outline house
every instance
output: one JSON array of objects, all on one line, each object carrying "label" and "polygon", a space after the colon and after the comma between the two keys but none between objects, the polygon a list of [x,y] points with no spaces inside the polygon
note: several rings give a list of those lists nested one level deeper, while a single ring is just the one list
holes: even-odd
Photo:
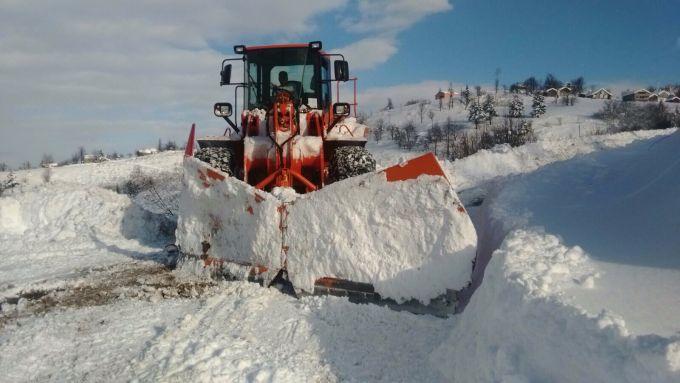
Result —
[{"label": "house", "polygon": [[680,97],[676,96],[670,96],[664,101],[671,103],[680,103]]},{"label": "house", "polygon": [[595,91],[588,95],[589,98],[598,99],[612,99],[612,94],[607,89],[601,88],[596,91]]},{"label": "house", "polygon": [[572,89],[570,87],[566,86],[565,86],[558,89],[558,96],[560,97],[564,97],[568,96],[572,93]]},{"label": "house", "polygon": [[143,149],[140,149],[136,151],[136,155],[139,156],[145,156],[154,154],[158,153],[158,149],[154,148],[147,148]]},{"label": "house", "polygon": [[450,108],[453,104],[453,98],[459,95],[459,94],[453,91],[443,91],[439,90],[435,95],[435,100],[439,101],[439,103],[440,107],[444,105],[448,105]]},{"label": "house", "polygon": [[557,98],[558,96],[558,90],[554,88],[550,88],[544,91],[544,96],[549,97],[553,97]]},{"label": "house", "polygon": [[660,98],[659,97],[657,94],[652,93],[648,96],[647,101],[654,102],[658,102]]},{"label": "house", "polygon": [[92,154],[85,154],[82,159],[82,162],[85,163],[93,163],[102,162],[103,160],[102,158],[96,155]]},{"label": "house", "polygon": [[625,101],[648,101],[648,98],[653,94],[649,91],[645,89],[638,89],[638,90],[631,92],[624,92],[622,95],[622,100]]},{"label": "house", "polygon": [[435,100],[443,100],[445,101],[452,97],[454,97],[458,94],[456,92],[450,91],[443,91],[439,90],[435,95]]},{"label": "house", "polygon": [[657,94],[660,99],[667,99],[671,96],[673,96],[673,95],[670,91],[666,90],[662,90],[657,93]]}]

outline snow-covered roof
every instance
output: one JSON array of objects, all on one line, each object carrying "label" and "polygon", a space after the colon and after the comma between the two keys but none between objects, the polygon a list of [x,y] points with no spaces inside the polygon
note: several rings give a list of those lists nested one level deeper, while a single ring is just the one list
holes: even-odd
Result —
[{"label": "snow-covered roof", "polygon": [[596,91],[595,91],[590,94],[595,94],[603,92],[609,94],[607,95],[612,95],[612,93],[608,91],[608,90],[604,88],[601,88]]},{"label": "snow-covered roof", "polygon": [[651,92],[649,90],[645,89],[637,89],[639,90],[631,91],[627,91],[623,93],[624,96],[639,93],[646,93],[651,94]]}]

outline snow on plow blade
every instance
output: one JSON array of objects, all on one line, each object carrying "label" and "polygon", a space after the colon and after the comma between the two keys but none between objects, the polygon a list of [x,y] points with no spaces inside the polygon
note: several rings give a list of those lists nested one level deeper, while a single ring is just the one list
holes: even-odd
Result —
[{"label": "snow on plow blade", "polygon": [[411,301],[427,305],[432,300],[465,287],[470,281],[477,240],[472,222],[433,155],[427,154],[396,166],[331,184],[318,191],[300,195],[285,189],[267,193],[231,177],[192,157],[185,157],[184,191],[181,198],[177,238],[182,253],[199,261],[198,266],[242,278],[255,279],[267,284],[283,269],[298,293],[362,294],[370,300],[388,299],[398,303]]}]

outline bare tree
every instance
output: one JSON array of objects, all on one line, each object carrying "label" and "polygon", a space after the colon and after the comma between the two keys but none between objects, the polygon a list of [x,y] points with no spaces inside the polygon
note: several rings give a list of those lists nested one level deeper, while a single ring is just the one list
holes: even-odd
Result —
[{"label": "bare tree", "polygon": [[428,117],[431,121],[431,127],[434,127],[434,120],[435,114],[434,110],[429,110],[428,113]]},{"label": "bare tree", "polygon": [[449,94],[448,105],[448,109],[451,109],[453,106],[453,96],[454,92],[453,87],[453,85],[450,81],[448,90]]},{"label": "bare tree", "polygon": [[382,138],[385,129],[385,125],[384,120],[380,119],[379,118],[376,122],[376,126],[373,130],[374,137],[376,142],[380,142]]},{"label": "bare tree", "polygon": [[78,157],[78,162],[83,164],[85,156],[86,152],[85,147],[81,146],[78,149],[77,153]]},{"label": "bare tree", "polygon": [[0,172],[4,172],[8,170],[9,168],[7,164],[3,162],[4,163],[0,163]]},{"label": "bare tree", "polygon": [[19,168],[21,170],[28,170],[32,168],[30,161],[26,161],[22,163]]},{"label": "bare tree", "polygon": [[427,135],[427,140],[428,142],[433,144],[434,146],[434,151],[435,157],[437,154],[437,144],[442,141],[443,136],[442,131],[438,124],[433,124],[432,128],[429,129]]},{"label": "bare tree", "polygon": [[417,141],[416,126],[412,122],[408,122],[403,128],[404,138],[404,147],[410,150],[416,145]]},{"label": "bare tree", "polygon": [[425,104],[424,102],[420,102],[418,105],[418,109],[420,120],[421,126],[423,122],[424,113],[425,109]]},{"label": "bare tree", "polygon": [[453,136],[454,132],[454,125],[452,120],[450,116],[446,119],[443,130],[443,137],[445,141],[446,145],[446,158],[450,158],[450,147],[451,137]]},{"label": "bare tree", "polygon": [[501,68],[496,68],[495,73],[495,79],[494,83],[495,87],[495,93],[497,96],[498,92],[499,86],[499,81],[501,72]]}]

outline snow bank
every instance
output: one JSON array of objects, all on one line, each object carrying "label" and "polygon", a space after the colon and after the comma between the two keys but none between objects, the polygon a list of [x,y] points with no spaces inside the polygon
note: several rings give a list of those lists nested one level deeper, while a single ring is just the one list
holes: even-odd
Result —
[{"label": "snow bank", "polygon": [[[450,379],[460,381],[675,382],[680,380],[680,337],[679,316],[680,277],[678,251],[677,220],[680,167],[677,152],[680,147],[680,132],[667,136],[635,143],[622,148],[594,153],[547,166],[529,175],[509,179],[487,198],[481,209],[482,228],[479,233],[483,243],[502,241],[500,250],[495,251],[484,273],[484,281],[474,294],[449,338],[432,358],[434,363],[451,363],[440,371]],[[614,144],[626,136],[614,135]]]},{"label": "snow bank", "polygon": [[399,300],[416,299],[426,302],[450,289],[458,290],[469,283],[477,240],[473,225],[448,181],[440,177],[422,176],[416,180],[387,182],[384,173],[369,174],[333,184],[319,191],[300,196],[279,191],[278,196],[259,191],[235,179],[218,180],[207,177],[206,165],[195,159],[186,159],[185,178],[186,187],[182,197],[176,239],[185,253],[203,255],[203,242],[210,243],[209,255],[242,263],[267,266],[273,273],[282,268],[286,257],[290,280],[296,288],[312,293],[316,279],[323,277],[334,277],[372,284],[381,295]]},{"label": "snow bank", "polygon": [[666,338],[654,335],[634,337],[629,334],[622,319],[606,310],[593,317],[571,303],[565,291],[597,288],[597,274],[592,261],[577,247],[565,247],[556,236],[530,230],[516,230],[508,236],[487,267],[484,282],[474,295],[447,340],[432,356],[431,360],[448,379],[455,381],[504,381],[521,382],[544,381],[577,382],[671,382],[680,380],[680,336]]},{"label": "snow bank", "polygon": [[677,129],[627,132],[608,135],[585,137],[573,140],[548,141],[544,140],[513,148],[507,145],[497,146],[490,150],[482,150],[468,157],[452,162],[446,161],[443,166],[452,175],[457,190],[465,189],[497,177],[531,172],[541,167],[554,162],[567,160],[579,155],[586,154],[607,149],[622,147],[639,140],[673,134]]}]

